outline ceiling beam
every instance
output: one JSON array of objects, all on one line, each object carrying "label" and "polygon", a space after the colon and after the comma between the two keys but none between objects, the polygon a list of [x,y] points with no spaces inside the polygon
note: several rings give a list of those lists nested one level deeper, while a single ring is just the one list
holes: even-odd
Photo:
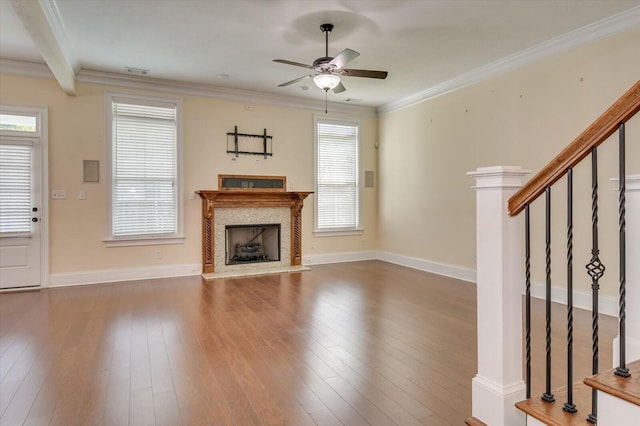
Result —
[{"label": "ceiling beam", "polygon": [[56,36],[56,32],[49,19],[45,7],[50,8],[55,5],[51,0],[45,6],[41,0],[30,1],[16,0],[11,0],[12,6],[40,52],[47,65],[55,77],[59,85],[67,95],[76,96],[76,90],[75,84],[76,80],[76,75],[67,55],[66,56],[59,37]]}]

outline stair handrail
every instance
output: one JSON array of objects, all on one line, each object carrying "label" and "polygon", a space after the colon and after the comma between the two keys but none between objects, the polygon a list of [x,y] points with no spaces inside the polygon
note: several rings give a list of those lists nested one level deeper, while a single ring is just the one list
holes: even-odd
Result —
[{"label": "stair handrail", "polygon": [[617,130],[619,124],[627,121],[640,111],[640,79],[621,97],[613,104],[584,131],[509,199],[508,204],[509,216],[515,216],[525,209],[526,204],[530,204],[545,192],[545,188],[549,187],[564,176],[568,169],[576,165],[590,153],[593,147],[597,147]]}]

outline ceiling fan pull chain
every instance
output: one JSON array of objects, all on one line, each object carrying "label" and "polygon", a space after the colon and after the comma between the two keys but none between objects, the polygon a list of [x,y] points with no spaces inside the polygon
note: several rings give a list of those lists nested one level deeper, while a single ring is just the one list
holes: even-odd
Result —
[{"label": "ceiling fan pull chain", "polygon": [[327,107],[327,96],[328,90],[325,90],[325,114],[329,113],[327,111],[328,108]]}]

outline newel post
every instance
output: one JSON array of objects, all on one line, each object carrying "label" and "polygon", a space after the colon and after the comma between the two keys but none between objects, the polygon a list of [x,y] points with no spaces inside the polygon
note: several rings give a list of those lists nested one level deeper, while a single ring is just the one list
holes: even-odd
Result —
[{"label": "newel post", "polygon": [[472,383],[472,416],[492,426],[513,426],[525,424],[525,415],[514,407],[515,403],[526,398],[526,389],[522,377],[522,282],[524,222],[521,217],[509,217],[507,210],[508,199],[522,186],[521,179],[530,172],[517,167],[505,166],[479,168],[467,174],[476,180],[476,235],[477,257],[477,298],[478,372]]},{"label": "newel post", "polygon": [[[627,175],[625,180],[626,196],[625,208],[626,212],[625,216],[626,240],[626,320],[625,335],[626,363],[640,359],[640,264],[638,260],[640,256],[640,175]],[[613,356],[614,368],[618,366],[620,359],[620,349],[619,342],[620,336],[616,336],[613,343]],[[618,191],[619,179],[612,179],[615,183],[615,189]]]}]

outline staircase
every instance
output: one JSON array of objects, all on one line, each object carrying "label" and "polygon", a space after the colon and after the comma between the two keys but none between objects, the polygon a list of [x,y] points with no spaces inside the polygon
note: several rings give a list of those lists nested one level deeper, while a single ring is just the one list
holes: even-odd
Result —
[{"label": "staircase", "polygon": [[[598,390],[598,404],[599,410],[597,422],[599,426],[630,426],[640,424],[640,360],[628,364],[632,380],[620,378],[614,374],[615,368],[587,378],[573,385],[573,396],[575,405],[579,407],[590,407],[592,389]],[[553,426],[576,425],[586,426],[591,424],[587,421],[587,414],[579,415],[569,413],[563,410],[564,403],[567,399],[567,387],[553,391],[556,401],[552,403],[546,403],[538,396],[516,403],[516,407],[527,415],[527,425],[549,425]]]},{"label": "staircase", "polygon": [[[515,426],[524,425],[561,425],[640,426],[640,261],[640,175],[626,175],[625,126],[640,110],[640,80],[523,187],[520,180],[530,172],[514,167],[503,166],[480,168],[468,174],[476,179],[477,236],[478,372],[472,383],[473,416],[466,421],[467,425]],[[618,253],[608,253],[604,258],[618,263],[605,265],[600,260],[599,233],[599,204],[598,181],[598,146],[617,132],[618,139],[618,221]],[[546,359],[533,360],[545,365],[545,393],[531,396],[531,290],[532,284],[531,239],[536,241],[535,254],[538,264],[542,256],[545,266],[545,316],[542,326],[546,325]],[[565,387],[551,389],[552,357],[551,295],[552,285],[552,257],[556,268],[561,268],[566,278],[560,283],[566,286],[566,340],[567,354]],[[577,347],[577,351],[591,355],[593,377],[574,377],[573,318],[574,279],[591,283],[591,348]],[[599,363],[599,332],[599,287],[616,282],[619,295],[618,334],[612,350],[616,368],[602,372]],[[590,249],[582,241],[574,260],[573,234],[574,230],[573,168],[587,158],[585,167],[590,166],[590,182],[579,183],[578,190],[591,189],[591,208],[576,207],[577,224],[584,224],[586,217],[591,218]],[[534,202],[544,208],[544,238],[531,237],[530,205]],[[553,236],[554,240],[562,240],[566,245],[562,253],[552,255],[552,216],[556,228],[558,222],[566,223],[566,232]],[[552,214],[552,188],[557,188],[562,178],[563,216]],[[521,303],[524,265],[525,312]],[[633,157],[630,164],[638,171],[638,158]],[[558,257],[565,256],[566,264],[558,266]],[[535,223],[543,222],[538,208]],[[525,323],[524,334],[520,324],[522,317]],[[577,232],[585,234],[586,229],[577,228]]]}]

